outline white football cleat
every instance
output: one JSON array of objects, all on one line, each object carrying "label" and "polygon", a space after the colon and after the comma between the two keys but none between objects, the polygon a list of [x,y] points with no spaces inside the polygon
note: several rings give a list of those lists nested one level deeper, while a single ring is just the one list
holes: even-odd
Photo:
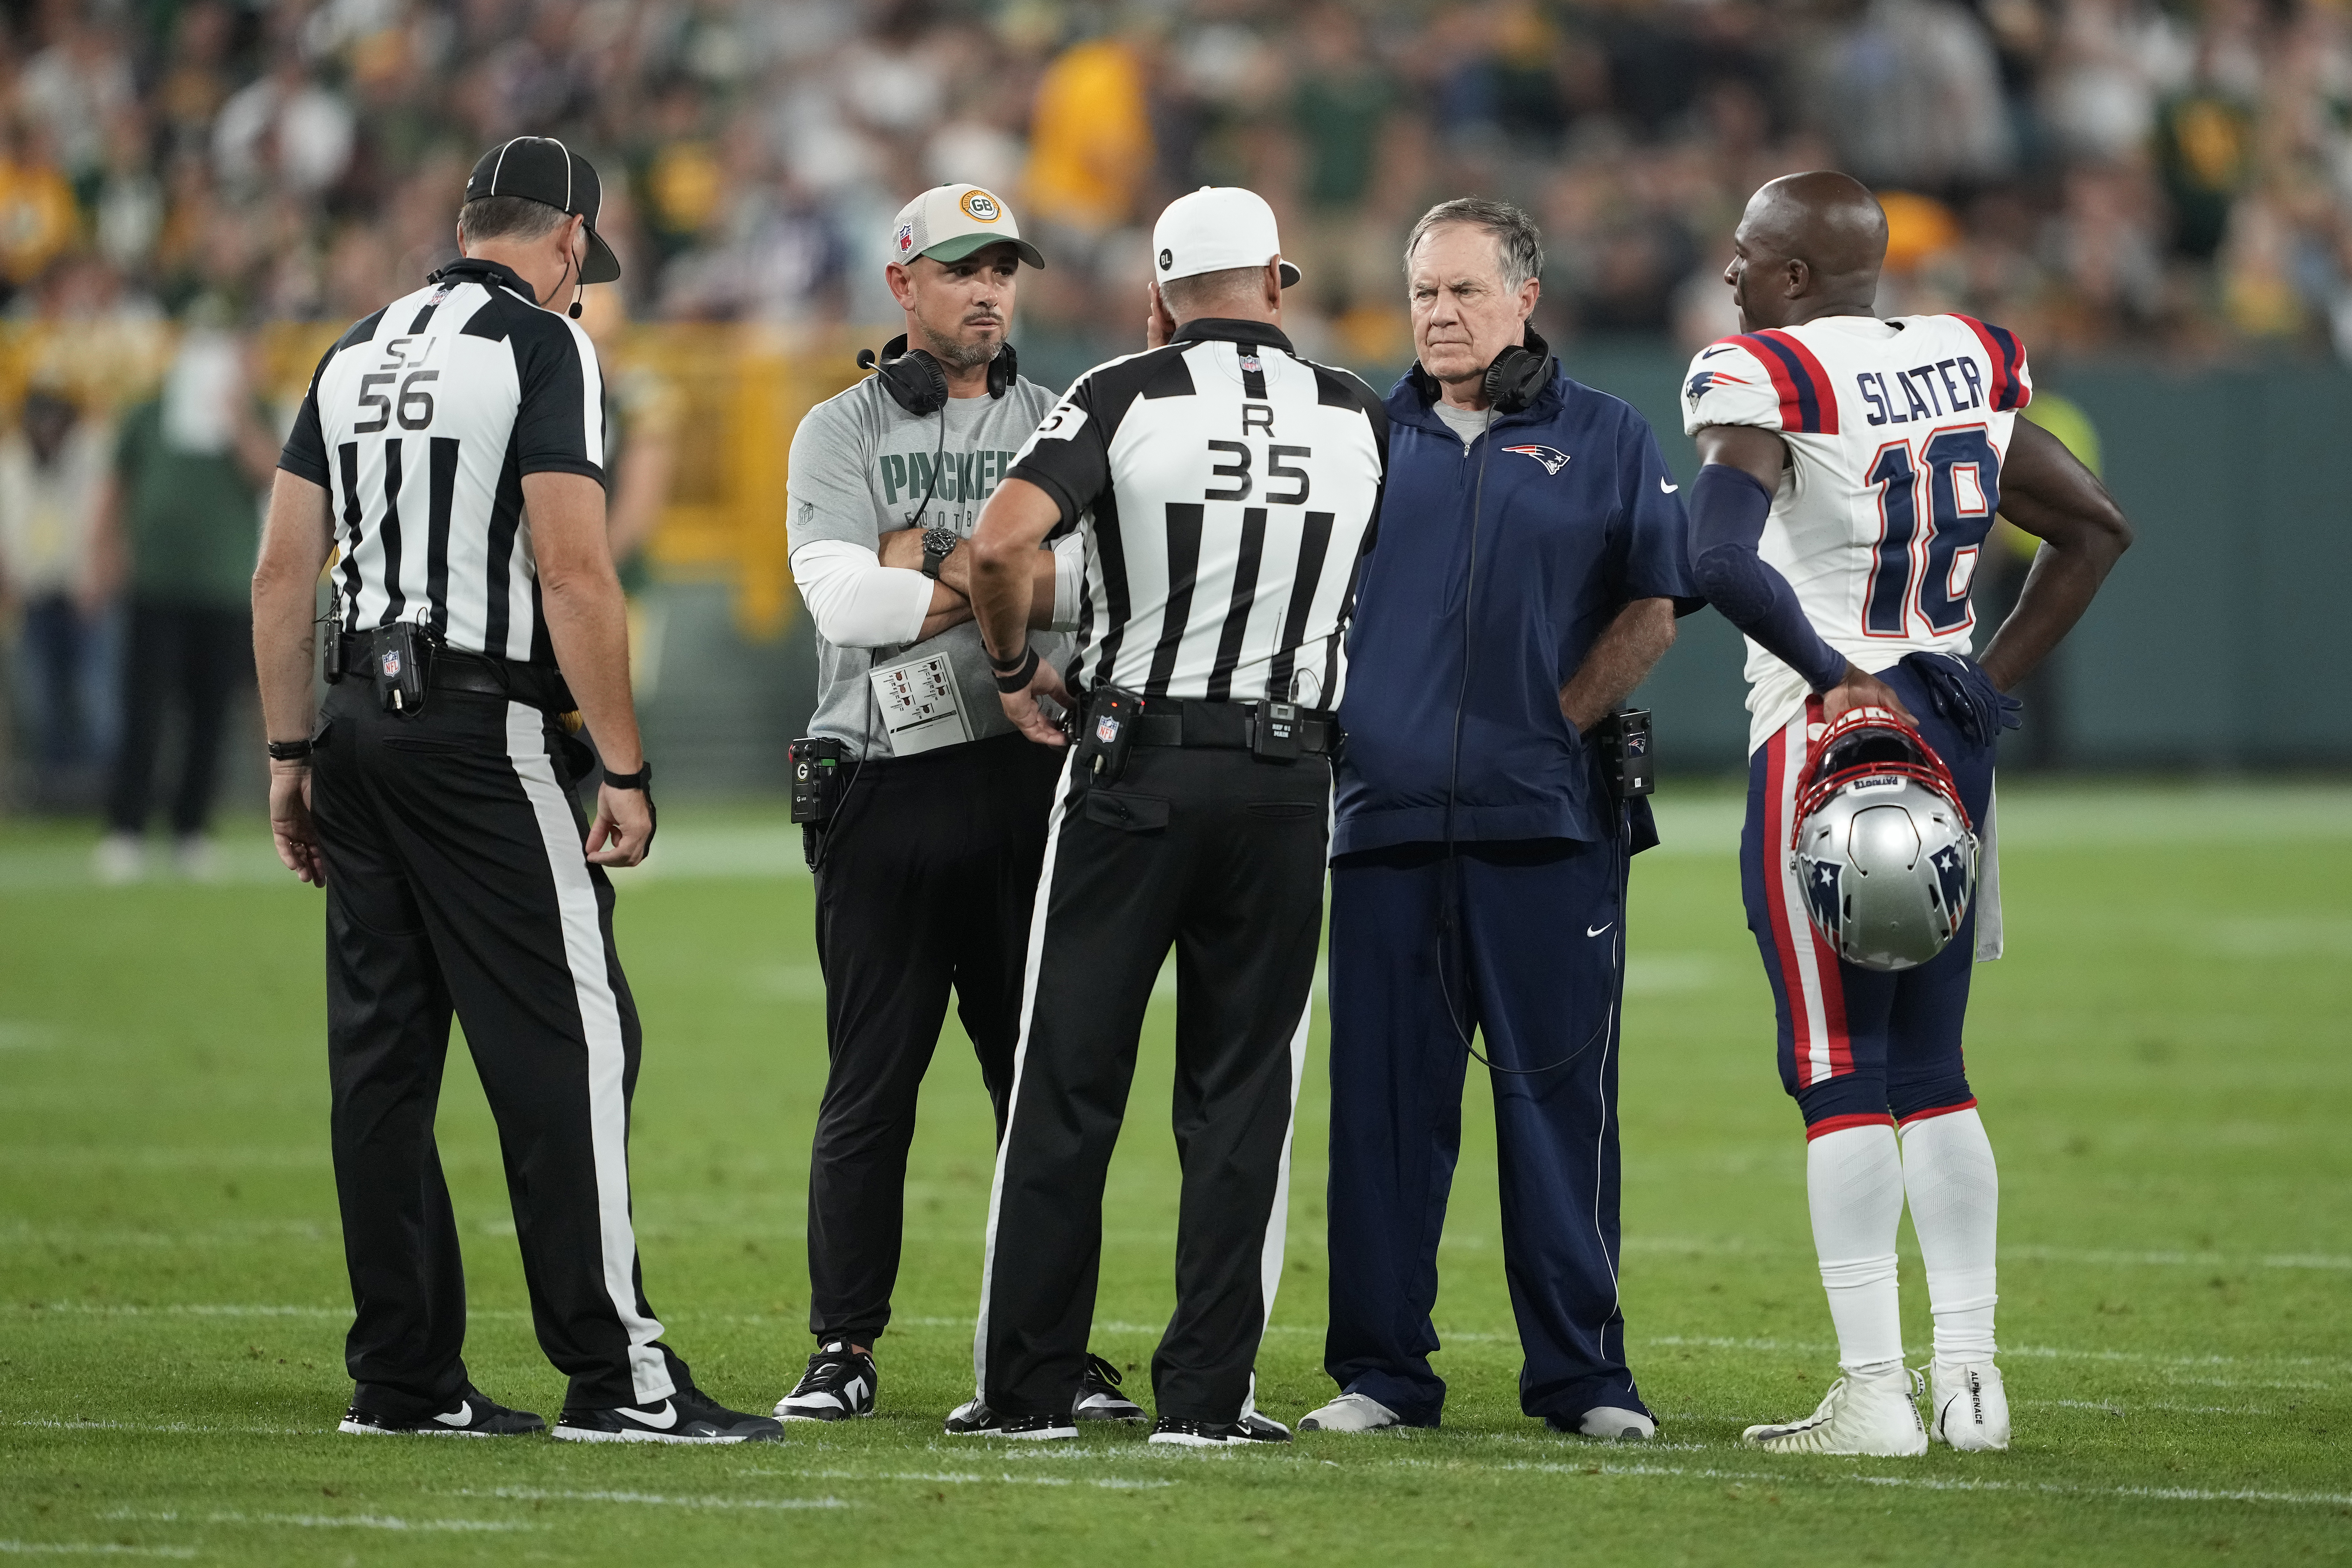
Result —
[{"label": "white football cleat", "polygon": [[1364,1432],[1391,1429],[1403,1425],[1399,1415],[1367,1395],[1355,1393],[1343,1393],[1327,1405],[1308,1413],[1299,1422],[1299,1431]]},{"label": "white football cleat", "polygon": [[1889,1373],[1866,1376],[1850,1373],[1836,1380],[1811,1416],[1788,1423],[1748,1426],[1741,1436],[1744,1442],[1776,1452],[1892,1457],[1917,1456],[1927,1452],[1928,1439],[1915,1402],[1914,1373],[1900,1366]]},{"label": "white football cleat", "polygon": [[1654,1437],[1656,1430],[1654,1419],[1640,1412],[1620,1407],[1601,1406],[1586,1412],[1577,1429],[1578,1435],[1620,1441],[1645,1441]]},{"label": "white football cleat", "polygon": [[2011,1438],[2011,1417],[2000,1373],[1991,1361],[1948,1362],[1937,1357],[1930,1364],[1933,1418],[1929,1424],[1930,1436],[1958,1451],[2006,1450]]}]

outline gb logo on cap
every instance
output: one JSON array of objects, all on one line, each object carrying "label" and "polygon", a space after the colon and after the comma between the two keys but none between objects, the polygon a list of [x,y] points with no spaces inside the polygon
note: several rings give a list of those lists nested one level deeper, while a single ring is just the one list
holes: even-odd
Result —
[{"label": "gb logo on cap", "polygon": [[974,189],[964,194],[960,204],[964,213],[976,222],[992,223],[998,221],[1002,215],[1002,209],[995,198],[985,191]]}]

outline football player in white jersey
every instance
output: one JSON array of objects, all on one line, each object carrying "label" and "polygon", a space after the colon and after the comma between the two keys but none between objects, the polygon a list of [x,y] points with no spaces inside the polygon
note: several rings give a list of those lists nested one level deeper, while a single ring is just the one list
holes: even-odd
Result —
[{"label": "football player in white jersey", "polygon": [[[1747,909],[1776,997],[1782,1082],[1805,1116],[1811,1224],[1844,1373],[1810,1417],[1747,1428],[1746,1440],[1785,1452],[1923,1454],[1932,1432],[1958,1450],[2006,1447],[2010,1415],[1993,1355],[1997,1169],[1962,1064],[1961,1032],[1972,961],[1999,955],[1999,908],[1991,859],[1993,742],[2019,705],[2006,695],[2077,621],[2131,534],[2105,489],[2053,437],[2017,416],[2032,396],[2024,348],[2008,331],[1955,314],[1880,320],[1873,311],[1888,231],[1871,192],[1844,174],[1814,172],[1769,183],[1747,205],[1727,270],[1743,331],[1698,353],[1684,384],[1685,421],[1704,465],[1690,489],[1695,574],[1712,603],[1748,635],[1751,762],[1741,873]],[[1849,965],[1812,927],[1788,858],[1796,781],[1823,725],[1855,706],[1886,707],[1912,721],[1951,770],[1987,852],[1979,898],[1956,938],[1930,963],[1895,973]],[[1977,661],[1969,584],[1996,512],[2042,541],[2021,598]],[[1926,1268],[1934,1326],[1930,1423],[1923,1426],[1903,1358],[1896,1294],[1896,1235],[1907,1195]]]}]

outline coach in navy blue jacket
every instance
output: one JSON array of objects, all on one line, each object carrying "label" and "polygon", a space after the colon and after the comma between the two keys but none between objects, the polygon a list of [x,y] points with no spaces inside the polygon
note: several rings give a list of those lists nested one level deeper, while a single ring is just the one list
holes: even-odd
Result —
[{"label": "coach in navy blue jacket", "polygon": [[1620,1438],[1655,1431],[1625,1362],[1618,1287],[1617,1023],[1628,857],[1655,840],[1645,803],[1615,803],[1588,733],[1631,692],[1673,640],[1675,616],[1700,604],[1686,572],[1686,516],[1648,425],[1628,405],[1569,379],[1526,322],[1539,292],[1540,237],[1526,215],[1496,202],[1443,203],[1416,226],[1407,254],[1418,363],[1389,397],[1390,463],[1377,545],[1365,561],[1349,647],[1331,879],[1330,1323],[1325,1364],[1342,1394],[1302,1425],[1331,1431],[1438,1424],[1446,1386],[1430,1367],[1438,1238],[1458,1147],[1463,1080],[1474,1033],[1494,1071],[1506,1272],[1524,1351],[1521,1407],[1560,1430]]}]

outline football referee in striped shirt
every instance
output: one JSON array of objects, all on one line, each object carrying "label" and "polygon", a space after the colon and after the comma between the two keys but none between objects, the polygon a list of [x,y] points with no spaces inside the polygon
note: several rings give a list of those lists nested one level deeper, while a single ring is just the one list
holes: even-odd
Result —
[{"label": "football referee in striped shirt", "polygon": [[[521,137],[487,152],[469,176],[457,238],[465,258],[349,330],[320,361],[280,460],[254,585],[254,637],[271,760],[272,830],[287,867],[327,889],[328,1013],[333,1157],[355,1312],[345,1360],[357,1386],[341,1431],[495,1436],[543,1430],[541,1416],[500,1405],[473,1388],[461,1355],[467,1309],[458,1237],[432,1130],[454,1010],[497,1121],[539,1342],[572,1383],[554,1436],[586,1441],[724,1442],[781,1437],[781,1424],[715,1405],[666,1344],[638,1280],[625,1147],[641,1031],[614,943],[608,865],[637,864],[654,833],[654,815],[629,687],[625,608],[606,542],[601,377],[585,332],[557,311],[620,268],[594,228],[600,192],[593,167],[553,140]],[[315,593],[331,550],[337,551],[323,722],[313,721]],[[591,759],[558,722],[576,708],[605,764],[593,826],[572,795]]]},{"label": "football referee in striped shirt", "polygon": [[[1068,1413],[1085,1371],[1101,1243],[1100,1201],[1154,981],[1172,945],[1178,978],[1176,1131],[1182,1172],[1175,1311],[1151,1363],[1159,1443],[1206,1446],[1289,1440],[1286,1427],[1255,1412],[1253,1366],[1282,1269],[1291,1134],[1320,928],[1336,708],[1344,679],[1343,640],[1359,560],[1371,540],[1386,458],[1382,406],[1360,380],[1298,358],[1279,327],[1282,288],[1297,280],[1266,203],[1246,190],[1207,188],[1171,204],[1155,231],[1151,349],[1089,372],[1040,426],[982,513],[973,542],[973,602],[1011,719],[1038,742],[1062,742],[1036,705],[1041,695],[1078,714],[1078,732],[1055,797],[1029,950],[1013,1104],[994,1176],[976,1351],[977,1396],[947,1420],[950,1435],[1075,1436]],[[1087,565],[1076,652],[1066,674],[1043,665],[1027,642],[1034,551],[1065,522],[1083,530]]]}]

